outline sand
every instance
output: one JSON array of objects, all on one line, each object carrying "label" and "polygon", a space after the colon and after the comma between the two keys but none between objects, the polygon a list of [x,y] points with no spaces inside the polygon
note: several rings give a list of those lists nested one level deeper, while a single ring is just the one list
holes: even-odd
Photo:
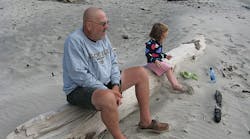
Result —
[{"label": "sand", "polygon": [[[64,3],[53,0],[0,0],[0,67],[1,71],[0,78],[0,138],[4,138],[20,124],[40,114],[57,108],[67,103],[62,88],[62,66],[63,44],[67,35],[82,25],[82,13],[88,6],[100,6],[105,10],[110,20],[110,26],[108,34],[113,45],[117,52],[121,69],[136,65],[144,65],[146,61],[144,54],[144,43],[149,39],[148,34],[154,22],[163,22],[169,25],[170,31],[163,48],[166,52],[181,44],[192,40],[196,34],[204,34],[207,46],[204,54],[194,61],[188,59],[175,69],[175,74],[179,81],[193,86],[195,93],[191,95],[181,94],[173,94],[171,90],[167,85],[162,87],[160,92],[151,98],[151,110],[153,118],[170,123],[172,128],[170,132],[158,135],[150,133],[143,133],[136,130],[139,117],[139,113],[135,112],[121,121],[121,129],[128,138],[135,139],[151,138],[156,139],[211,139],[220,139],[224,138],[235,139],[246,139],[250,137],[250,93],[242,90],[250,91],[249,75],[250,71],[250,39],[249,35],[250,25],[250,2],[246,0],[198,0],[176,1],[129,0],[125,1],[119,0],[80,0],[76,3]],[[223,96],[222,107],[222,119],[220,123],[215,123],[212,118],[215,105],[214,94],[216,90],[220,90]],[[198,81],[182,78],[178,73],[182,71],[189,71],[198,75]],[[216,83],[210,83],[208,73],[209,67],[214,67],[216,76]],[[111,138],[110,134],[106,133],[103,138],[107,139]],[[129,39],[123,39],[125,35]],[[225,76],[222,75],[222,70]]]}]

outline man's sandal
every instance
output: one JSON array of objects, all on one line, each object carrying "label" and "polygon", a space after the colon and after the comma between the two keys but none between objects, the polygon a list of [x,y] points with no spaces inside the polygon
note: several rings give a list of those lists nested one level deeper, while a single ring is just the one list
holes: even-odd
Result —
[{"label": "man's sandal", "polygon": [[222,105],[222,95],[220,91],[218,90],[217,89],[214,96],[217,104],[220,108]]},{"label": "man's sandal", "polygon": [[214,120],[217,124],[218,123],[221,121],[221,108],[220,108],[216,106],[214,110]]},{"label": "man's sandal", "polygon": [[217,123],[219,123],[221,120],[222,111],[221,113],[222,101],[222,95],[220,91],[218,90],[217,89],[214,95],[216,101],[216,105],[214,111],[214,121]]},{"label": "man's sandal", "polygon": [[152,120],[151,124],[150,125],[146,127],[141,125],[141,123],[138,124],[138,129],[141,131],[146,131],[156,133],[158,134],[169,131],[169,124],[167,123],[161,123],[155,120]]}]

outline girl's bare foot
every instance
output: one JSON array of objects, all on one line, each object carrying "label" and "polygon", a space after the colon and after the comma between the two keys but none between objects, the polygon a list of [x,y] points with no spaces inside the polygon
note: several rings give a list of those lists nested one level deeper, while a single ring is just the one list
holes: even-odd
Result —
[{"label": "girl's bare foot", "polygon": [[182,93],[193,94],[194,92],[193,87],[192,86],[184,85],[175,85],[174,87],[173,85],[173,90],[178,91],[178,93]]},{"label": "girl's bare foot", "polygon": [[173,85],[173,90],[180,91],[181,92],[185,91],[183,86],[181,85]]}]

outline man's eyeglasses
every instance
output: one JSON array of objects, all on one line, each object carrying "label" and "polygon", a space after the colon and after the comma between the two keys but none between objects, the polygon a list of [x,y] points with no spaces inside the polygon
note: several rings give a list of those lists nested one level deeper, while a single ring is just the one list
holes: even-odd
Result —
[{"label": "man's eyeglasses", "polygon": [[95,23],[104,27],[109,24],[109,21],[103,22],[97,22],[90,20],[88,21],[91,22]]}]

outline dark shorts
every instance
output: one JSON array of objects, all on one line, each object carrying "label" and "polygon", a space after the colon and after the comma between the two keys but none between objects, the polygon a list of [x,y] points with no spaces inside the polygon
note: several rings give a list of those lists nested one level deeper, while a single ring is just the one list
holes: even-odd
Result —
[{"label": "dark shorts", "polygon": [[[85,87],[77,87],[77,88],[73,90],[70,94],[67,95],[67,100],[70,104],[75,105],[88,109],[92,110],[96,110],[95,106],[92,104],[91,99],[94,92],[97,88]],[[110,81],[110,83],[104,86],[109,87],[107,88],[112,89],[112,85]]]},{"label": "dark shorts", "polygon": [[73,90],[70,94],[67,95],[67,100],[70,104],[79,106],[85,108],[95,110],[95,108],[93,104],[91,103],[91,99],[92,95],[96,89],[97,88],[83,87],[77,87],[77,88]]}]

